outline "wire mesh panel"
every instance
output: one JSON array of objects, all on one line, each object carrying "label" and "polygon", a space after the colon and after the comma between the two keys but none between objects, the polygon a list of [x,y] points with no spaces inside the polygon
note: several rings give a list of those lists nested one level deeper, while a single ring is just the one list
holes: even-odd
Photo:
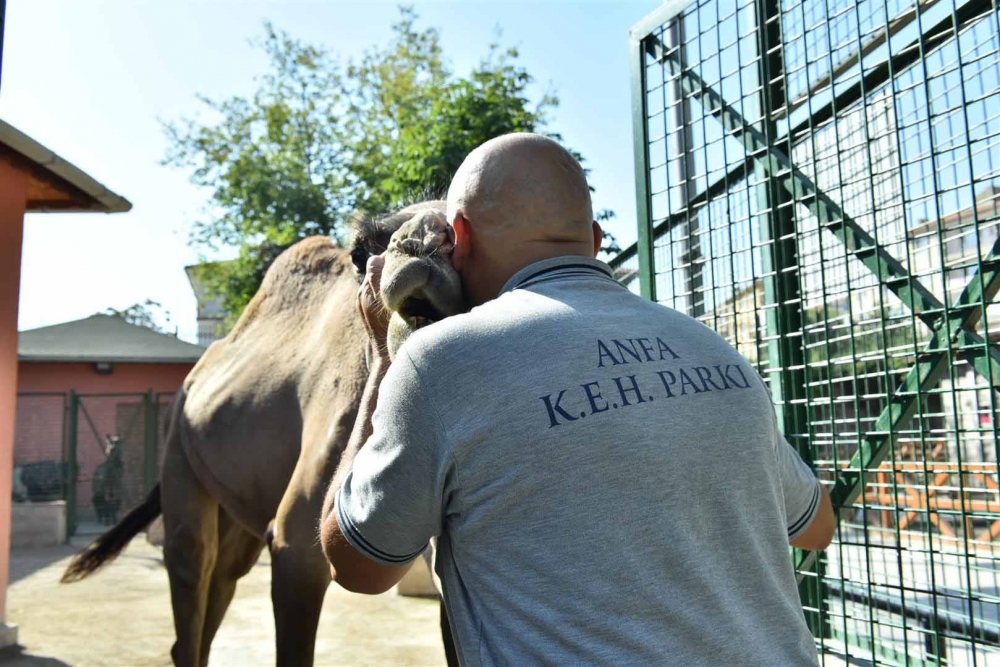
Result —
[{"label": "wire mesh panel", "polygon": [[772,393],[784,433],[830,489],[840,516],[836,542],[822,555],[794,553],[806,618],[824,652],[856,655],[877,664],[1000,664],[1000,499],[998,493],[997,392],[1000,380],[1000,309],[994,304],[1000,281],[1000,28],[997,0],[709,0],[666,4],[633,30],[633,99],[637,158],[639,242],[612,263],[623,282],[639,283],[643,294],[691,315],[720,332],[757,367]]},{"label": "wire mesh panel", "polygon": [[65,499],[66,442],[65,431],[66,395],[61,393],[19,393],[17,397],[15,431],[13,481],[13,502],[46,502]]},{"label": "wire mesh panel", "polygon": [[74,528],[76,533],[101,532],[142,501],[148,489],[147,480],[150,454],[147,419],[152,418],[149,394],[104,395],[76,395],[75,459],[76,463]]},{"label": "wire mesh panel", "polygon": [[614,264],[613,270],[615,278],[624,285],[634,292],[638,293],[640,285],[639,276],[639,268],[638,257],[635,251],[637,246],[632,246],[629,253],[626,256],[624,252],[615,257],[612,263]]}]

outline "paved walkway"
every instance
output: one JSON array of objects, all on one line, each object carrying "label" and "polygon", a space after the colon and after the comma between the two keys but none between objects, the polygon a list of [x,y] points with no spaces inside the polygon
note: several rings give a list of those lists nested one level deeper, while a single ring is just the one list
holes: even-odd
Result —
[{"label": "paved walkway", "polygon": [[[0,656],[2,667],[169,667],[169,651],[173,637],[167,577],[159,548],[151,546],[140,535],[114,564],[83,582],[67,585],[57,583],[70,557],[81,545],[11,553],[11,585],[8,598],[9,620],[19,626],[19,639],[25,650],[20,656]],[[400,597],[392,593],[373,597],[350,594],[331,584],[326,597],[316,650],[316,667],[365,665],[445,665],[438,625],[439,611],[437,601]],[[212,648],[210,667],[274,665],[274,627],[270,599],[270,571],[267,553],[242,581]]]}]

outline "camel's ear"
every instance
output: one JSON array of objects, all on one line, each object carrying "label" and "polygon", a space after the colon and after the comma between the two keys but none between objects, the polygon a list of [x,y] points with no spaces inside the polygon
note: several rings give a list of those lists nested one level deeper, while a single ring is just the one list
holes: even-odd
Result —
[{"label": "camel's ear", "polygon": [[367,259],[373,255],[382,254],[387,248],[392,232],[388,227],[375,220],[365,219],[356,223],[354,234],[349,246],[352,261],[359,275],[363,276],[366,272]]}]

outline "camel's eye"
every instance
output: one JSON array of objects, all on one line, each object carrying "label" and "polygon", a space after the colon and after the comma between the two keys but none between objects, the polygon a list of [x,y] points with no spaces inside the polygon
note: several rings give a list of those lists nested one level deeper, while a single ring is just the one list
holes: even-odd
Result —
[{"label": "camel's eye", "polygon": [[351,252],[352,261],[359,273],[363,276],[366,272],[367,259],[371,255],[364,246],[359,244]]}]

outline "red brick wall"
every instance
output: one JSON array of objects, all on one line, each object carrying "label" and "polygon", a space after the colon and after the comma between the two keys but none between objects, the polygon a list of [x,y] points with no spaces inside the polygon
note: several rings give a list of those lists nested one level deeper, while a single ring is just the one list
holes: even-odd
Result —
[{"label": "red brick wall", "polygon": [[64,399],[60,396],[18,396],[16,409],[14,459],[14,466],[45,460],[58,460],[61,456],[63,433],[64,409]]}]

